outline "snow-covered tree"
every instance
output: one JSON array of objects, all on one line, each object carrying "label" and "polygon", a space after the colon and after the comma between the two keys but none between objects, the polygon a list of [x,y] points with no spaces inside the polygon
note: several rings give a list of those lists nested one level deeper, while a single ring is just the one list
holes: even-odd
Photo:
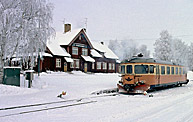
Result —
[{"label": "snow-covered tree", "polygon": [[148,50],[146,45],[141,45],[139,48],[139,53],[142,53],[144,57],[150,57],[150,51]]},{"label": "snow-covered tree", "polygon": [[156,41],[154,45],[155,47],[154,57],[158,59],[167,61],[171,61],[177,64],[181,64],[182,65],[191,67],[191,65],[190,61],[192,58],[193,57],[189,54],[193,53],[191,51],[191,46],[189,50],[189,46],[184,42],[180,39],[176,38],[172,38],[172,36],[167,32],[169,31],[163,31],[160,33],[161,37],[157,40]]},{"label": "snow-covered tree", "polygon": [[122,50],[122,58],[123,60],[128,59],[137,54],[138,50],[135,43],[132,39],[128,40],[122,40],[120,44],[121,44]]},{"label": "snow-covered tree", "polygon": [[179,39],[173,39],[172,47],[172,51],[173,55],[172,60],[174,63],[181,64],[185,66],[189,65],[188,64],[188,58],[189,46],[185,44],[186,43]]},{"label": "snow-covered tree", "polygon": [[154,46],[155,46],[154,51],[154,57],[157,59],[167,61],[171,61],[172,59],[172,44],[171,46],[172,42],[172,36],[167,32],[169,31],[165,30],[161,32],[160,35],[161,37],[155,41]]},{"label": "snow-covered tree", "polygon": [[188,66],[191,71],[193,71],[193,43],[191,43],[189,47],[188,57],[188,61],[186,62],[188,62]]},{"label": "snow-covered tree", "polygon": [[36,57],[39,51],[43,51],[44,50],[46,45],[45,45],[50,36],[53,34],[54,30],[51,26],[52,18],[52,12],[53,8],[52,4],[46,2],[46,0],[0,0],[0,82],[2,78],[2,69],[4,65],[4,63],[8,60],[14,55],[18,56],[22,56],[23,59],[28,58],[31,54],[31,59],[30,59],[33,65],[33,54],[36,53]]},{"label": "snow-covered tree", "polygon": [[147,50],[147,46],[146,45],[142,45],[139,47],[140,46],[136,44],[134,40],[130,39],[128,40],[120,40],[122,41],[115,40],[111,40],[109,41],[109,45],[108,47],[118,56],[120,60],[123,60],[132,58],[132,57],[137,55],[137,54],[141,53],[145,56],[143,57],[149,57],[150,53],[150,52],[151,51]]}]

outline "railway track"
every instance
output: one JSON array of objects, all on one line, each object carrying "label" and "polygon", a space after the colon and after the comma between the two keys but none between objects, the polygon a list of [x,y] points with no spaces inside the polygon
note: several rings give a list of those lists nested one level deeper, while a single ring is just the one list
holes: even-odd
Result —
[{"label": "railway track", "polygon": [[16,113],[3,115],[1,116],[0,117],[6,117],[11,116],[24,114],[38,112],[48,110],[50,110],[62,108],[74,106],[86,104],[97,102],[98,101],[87,101],[89,102],[84,102],[72,104],[60,106],[45,108],[40,109],[25,111]]},{"label": "railway track", "polygon": [[[38,112],[43,111],[56,109],[69,107],[81,105],[93,103],[98,102],[95,100],[90,100],[90,99],[103,97],[114,96],[119,95],[119,93],[113,93],[115,94],[101,95],[89,97],[80,98],[76,99],[65,100],[59,101],[49,102],[33,104],[24,105],[18,106],[14,106],[10,107],[0,108],[0,112],[6,111],[7,113],[8,111],[8,114],[0,115],[0,118],[5,117],[11,116],[24,114]],[[35,110],[26,110],[19,112],[17,112],[9,114],[9,110],[10,112],[14,110],[25,109],[23,108],[27,109],[31,109],[32,108]],[[61,104],[63,105],[58,105],[53,107],[47,107],[49,105],[55,105],[57,104]],[[42,107],[38,109],[34,109],[34,107]],[[70,103],[65,105],[62,104],[65,103]],[[88,100],[84,102],[81,102],[85,100]],[[45,107],[46,106],[46,109]]]}]

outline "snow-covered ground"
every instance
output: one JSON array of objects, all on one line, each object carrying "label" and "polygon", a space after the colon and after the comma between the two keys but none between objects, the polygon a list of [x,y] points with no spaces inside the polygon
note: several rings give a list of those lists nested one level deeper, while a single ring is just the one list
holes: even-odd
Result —
[{"label": "snow-covered ground", "polygon": [[[153,97],[149,97],[149,95],[127,95],[119,94],[115,96],[97,97],[107,94],[96,95],[90,94],[97,91],[116,88],[116,82],[120,79],[119,74],[104,74],[100,73],[94,74],[87,74],[80,72],[65,73],[63,72],[51,72],[51,74],[42,73],[39,78],[36,74],[33,83],[33,88],[29,88],[19,87],[0,85],[0,109],[8,107],[26,105],[70,100],[74,99],[78,99],[74,101],[71,101],[45,105],[21,108],[6,110],[0,110],[0,122],[60,122],[110,122],[112,121],[119,122],[123,121],[128,122],[133,122],[137,121],[142,122],[161,122],[165,121],[172,122],[176,122],[193,121],[193,83],[191,80],[188,85],[163,90],[150,93],[148,94],[153,94]],[[62,91],[66,91],[68,93],[62,99],[57,97]],[[191,79],[193,79],[193,73],[189,71],[188,76]],[[91,103],[73,106],[70,105],[75,104],[80,104],[86,102],[91,102]],[[63,106],[62,108],[47,110],[49,108],[56,107]],[[22,85],[24,80],[21,76],[21,83]],[[44,109],[43,111],[38,111],[34,112],[32,111]],[[86,99],[80,99],[82,98],[88,98]]]}]

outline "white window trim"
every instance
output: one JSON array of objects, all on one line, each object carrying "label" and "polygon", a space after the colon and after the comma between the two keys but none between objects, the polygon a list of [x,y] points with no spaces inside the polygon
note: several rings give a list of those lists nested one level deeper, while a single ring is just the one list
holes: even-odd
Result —
[{"label": "white window trim", "polygon": [[61,68],[61,59],[60,58],[56,58],[56,68]]},{"label": "white window trim", "polygon": [[115,64],[114,63],[110,64],[112,65],[112,70],[115,70]]},{"label": "white window trim", "polygon": [[[80,67],[80,62],[79,59],[74,59],[74,61],[75,63],[74,63],[74,68],[79,68]],[[79,64],[77,65],[77,64]],[[78,62],[78,63],[77,62]]]},{"label": "white window trim", "polygon": [[74,68],[74,61],[70,63],[70,68]]},{"label": "white window trim", "polygon": [[95,69],[95,63],[93,61],[92,65],[92,69]]},{"label": "white window trim", "polygon": [[110,62],[109,65],[109,70],[112,70],[112,66]]},{"label": "white window trim", "polygon": [[[78,55],[78,51],[78,47],[72,47],[72,51],[72,55]],[[73,51],[74,49],[77,53],[73,53],[75,52]]]},{"label": "white window trim", "polygon": [[107,68],[107,63],[105,62],[103,62],[103,69],[106,70]]},{"label": "white window trim", "polygon": [[[82,55],[87,56],[88,56],[88,49],[86,48],[82,48]],[[83,54],[83,52],[84,52],[84,53]]]},{"label": "white window trim", "polygon": [[101,70],[101,62],[97,62],[97,70]]}]

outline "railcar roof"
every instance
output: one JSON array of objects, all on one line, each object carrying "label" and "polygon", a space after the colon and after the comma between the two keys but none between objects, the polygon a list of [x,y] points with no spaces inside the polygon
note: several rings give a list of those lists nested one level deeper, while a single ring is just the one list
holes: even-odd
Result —
[{"label": "railcar roof", "polygon": [[156,60],[152,58],[148,58],[140,57],[135,57],[129,60],[125,60],[120,63],[154,63],[163,64],[174,65],[178,65],[180,64],[176,64],[171,62],[159,60]]}]

